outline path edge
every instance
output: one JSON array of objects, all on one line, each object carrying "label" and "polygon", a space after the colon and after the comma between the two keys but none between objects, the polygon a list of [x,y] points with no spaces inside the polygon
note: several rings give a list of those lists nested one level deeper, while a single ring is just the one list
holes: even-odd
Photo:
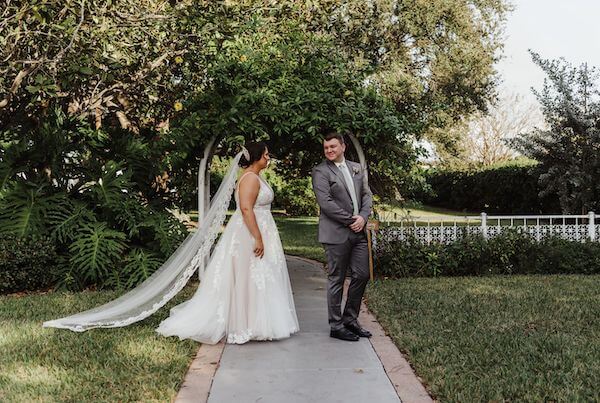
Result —
[{"label": "path edge", "polygon": [[215,345],[205,344],[201,344],[185,375],[184,381],[176,396],[172,401],[176,403],[207,402],[215,373],[219,366],[225,345],[224,339]]},{"label": "path edge", "polygon": [[402,402],[424,402],[431,403],[435,401],[432,398],[406,358],[399,350],[395,344],[382,327],[377,320],[375,315],[370,311],[363,300],[361,307],[360,316],[362,314],[361,325],[373,334],[369,340],[376,354],[381,362],[388,377]]}]

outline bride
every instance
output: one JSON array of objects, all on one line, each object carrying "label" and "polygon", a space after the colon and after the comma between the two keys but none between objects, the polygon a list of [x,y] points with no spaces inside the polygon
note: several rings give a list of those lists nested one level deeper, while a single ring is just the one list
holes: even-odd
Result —
[{"label": "bride", "polygon": [[[152,314],[180,291],[196,269],[201,269],[202,263],[209,254],[224,220],[233,189],[237,207],[221,235],[205,268],[201,273],[201,283],[192,298],[172,308],[169,317],[160,323],[156,331],[163,336],[177,336],[181,339],[189,338],[204,343],[215,344],[225,337],[228,343],[242,344],[252,340],[274,340],[288,337],[299,329],[284,253],[276,225],[270,210],[274,195],[273,190],[259,174],[268,165],[270,158],[266,143],[247,143],[243,151],[236,156],[227,172],[210,208],[195,233],[190,235],[166,262],[142,284],[119,298],[99,307],[60,319],[44,322],[43,326],[82,331],[98,327],[121,327],[140,320]],[[245,169],[237,181],[238,162]]]}]

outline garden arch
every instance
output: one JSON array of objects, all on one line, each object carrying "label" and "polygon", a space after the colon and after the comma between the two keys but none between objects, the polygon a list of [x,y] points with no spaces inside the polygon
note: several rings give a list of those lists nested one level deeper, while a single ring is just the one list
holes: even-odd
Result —
[{"label": "garden arch", "polygon": [[[213,136],[205,148],[203,155],[199,165],[198,178],[198,219],[203,216],[210,205],[210,168],[209,161],[211,161],[218,145],[218,140],[221,139],[217,136]],[[368,169],[364,152],[358,139],[352,134],[348,134],[349,137],[359,158],[359,162],[366,174],[366,178],[368,179]]]},{"label": "garden arch", "polygon": [[[208,143],[204,150],[203,156],[199,164],[198,177],[198,221],[202,218],[210,205],[210,163],[221,138],[218,136],[213,136]],[[358,156],[361,165],[365,172],[365,177],[368,181],[368,169],[364,152],[362,147],[355,135],[347,134],[351,141]],[[208,262],[208,255],[202,265],[206,265]],[[198,270],[199,276],[202,270]]]}]

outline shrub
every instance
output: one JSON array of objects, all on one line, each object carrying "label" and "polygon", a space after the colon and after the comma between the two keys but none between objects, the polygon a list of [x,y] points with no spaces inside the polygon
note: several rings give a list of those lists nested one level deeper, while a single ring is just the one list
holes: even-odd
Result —
[{"label": "shrub", "polygon": [[[119,166],[115,164],[108,164],[105,174],[98,181],[86,183],[80,192],[72,194],[54,191],[45,184],[12,181],[0,202],[0,237],[8,239],[23,238],[24,242],[31,237],[49,237],[61,262],[54,274],[54,284],[61,288],[80,289],[92,285],[105,288],[132,287],[144,280],[157,268],[156,261],[165,261],[187,235],[186,227],[165,210],[153,207],[132,191],[128,173],[118,174]],[[16,250],[14,254],[6,254],[3,259],[9,268],[20,265],[20,256]],[[11,288],[30,289],[28,278],[12,277]],[[145,259],[131,258],[132,250],[143,249]],[[24,281],[22,286],[13,282]],[[20,253],[29,253],[28,248]]]},{"label": "shrub", "polygon": [[5,236],[0,239],[0,294],[23,291],[31,291],[46,288],[53,284],[58,262],[58,258],[53,241],[47,237],[28,236],[28,237]]},{"label": "shrub", "polygon": [[447,245],[439,243],[425,244],[413,238],[406,241],[380,241],[375,254],[377,267],[376,271],[379,275],[391,277],[479,276],[488,275],[523,274],[600,274],[600,243],[590,242],[582,243],[555,237],[544,238],[538,242],[529,235],[515,231],[505,231],[500,235],[487,239],[480,235],[466,235]]},{"label": "shrub", "polygon": [[293,216],[315,216],[318,212],[318,206],[311,185],[311,178],[302,178],[300,179],[291,179],[283,186],[281,188],[278,195],[275,196],[279,198],[278,204],[285,209],[287,214]]}]

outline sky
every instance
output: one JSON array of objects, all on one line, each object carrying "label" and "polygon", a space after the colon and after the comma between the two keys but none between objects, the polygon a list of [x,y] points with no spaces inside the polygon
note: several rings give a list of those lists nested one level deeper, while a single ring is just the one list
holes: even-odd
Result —
[{"label": "sky", "polygon": [[532,49],[546,59],[555,59],[562,57],[575,66],[585,63],[600,68],[600,1],[596,0],[510,0],[515,7],[514,11],[508,15],[505,32],[504,58],[495,66],[502,79],[500,93],[518,93],[530,102],[537,102],[530,88],[542,89],[544,74],[540,68],[532,62],[528,49]]}]

